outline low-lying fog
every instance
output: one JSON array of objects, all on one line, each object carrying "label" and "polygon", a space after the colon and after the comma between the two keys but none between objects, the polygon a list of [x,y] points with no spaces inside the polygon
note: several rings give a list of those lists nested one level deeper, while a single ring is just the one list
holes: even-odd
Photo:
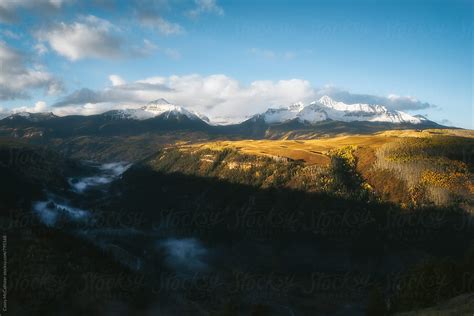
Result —
[{"label": "low-lying fog", "polygon": [[[111,252],[119,262],[135,270],[142,270],[145,254],[154,253],[159,254],[163,260],[163,264],[183,275],[197,271],[203,271],[208,268],[204,258],[207,251],[200,241],[195,238],[177,238],[173,236],[164,237],[157,232],[143,231],[128,227],[102,228],[93,224],[96,220],[94,212],[74,205],[71,198],[48,193],[48,200],[33,202],[33,211],[42,223],[50,227],[64,228],[67,226],[71,233],[79,236],[92,242],[101,249]],[[120,178],[123,174],[132,164],[125,162],[118,162],[102,164],[98,164],[91,162],[83,162],[94,169],[96,174],[79,177],[68,177],[71,192],[75,198],[82,196],[87,199],[86,193],[95,190],[106,194],[112,182]],[[144,248],[137,251],[136,247],[129,247],[129,239],[138,237],[146,241],[138,246]]]}]

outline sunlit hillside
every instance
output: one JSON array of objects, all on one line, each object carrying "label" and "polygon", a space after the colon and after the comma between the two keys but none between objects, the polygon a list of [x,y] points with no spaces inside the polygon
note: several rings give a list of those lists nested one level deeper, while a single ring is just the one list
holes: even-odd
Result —
[{"label": "sunlit hillside", "polygon": [[474,192],[472,183],[474,132],[466,130],[419,130],[389,131],[368,135],[355,135],[309,140],[254,140],[220,141],[180,145],[166,148],[153,161],[156,168],[162,170],[217,177],[259,186],[285,186],[293,188],[314,191],[334,190],[330,183],[335,182],[335,158],[341,158],[353,173],[360,177],[363,188],[373,193],[380,198],[407,206],[463,204],[471,199]]}]

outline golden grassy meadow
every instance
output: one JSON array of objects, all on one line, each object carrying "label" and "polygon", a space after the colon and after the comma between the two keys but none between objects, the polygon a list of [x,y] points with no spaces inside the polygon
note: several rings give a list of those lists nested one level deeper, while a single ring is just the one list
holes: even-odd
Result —
[{"label": "golden grassy meadow", "polygon": [[[288,167],[283,182],[292,187],[307,190],[317,190],[326,184],[325,178],[332,178],[324,173],[333,167],[334,157],[338,157],[346,161],[363,179],[365,188],[369,188],[382,199],[410,206],[462,204],[470,205],[474,194],[473,176],[474,132],[469,130],[446,129],[442,130],[398,130],[386,131],[368,135],[345,135],[307,140],[226,140],[186,144],[182,143],[172,147],[180,152],[180,156],[174,156],[179,162],[166,166],[172,170],[180,171],[188,165],[199,165],[197,169],[189,172],[195,174],[237,179],[241,177],[236,171],[247,173],[253,181],[265,186],[274,183],[274,179],[280,176],[277,170],[262,172],[264,168],[272,169],[266,160],[276,161],[281,164],[293,165],[292,169]],[[196,159],[196,163],[184,163],[184,159]]]}]

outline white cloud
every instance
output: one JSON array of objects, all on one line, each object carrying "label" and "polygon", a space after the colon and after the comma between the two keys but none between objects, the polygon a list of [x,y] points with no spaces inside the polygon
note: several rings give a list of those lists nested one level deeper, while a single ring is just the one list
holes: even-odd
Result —
[{"label": "white cloud", "polygon": [[38,101],[32,106],[21,106],[13,108],[6,109],[0,106],[0,119],[2,119],[8,116],[16,113],[27,112],[34,113],[45,112],[49,111],[49,107],[47,106],[46,102],[42,101]]},{"label": "white cloud", "polygon": [[73,61],[85,58],[115,58],[124,55],[122,39],[117,34],[117,28],[108,21],[91,15],[81,17],[75,22],[69,24],[63,23],[57,24],[47,29],[42,30],[37,33],[37,38],[42,42],[47,42],[50,47],[59,54]]},{"label": "white cloud", "polygon": [[116,75],[110,75],[109,78],[110,82],[111,80],[112,86],[117,86],[125,84],[125,82],[120,76]]},{"label": "white cloud", "polygon": [[[111,103],[87,103],[80,106],[66,106],[53,109],[54,114],[59,116],[72,115],[90,115],[99,114],[111,109]],[[121,108],[126,108],[122,106],[115,106],[114,108],[118,109]]]},{"label": "white cloud", "polygon": [[[243,117],[265,110],[268,106],[276,106],[288,104],[299,101],[311,101],[314,97],[314,90],[308,81],[296,79],[273,81],[255,81],[248,85],[242,85],[236,80],[224,75],[212,75],[208,76],[192,75],[185,76],[153,77],[119,85],[113,85],[101,91],[94,91],[86,89],[79,90],[67,96],[62,100],[55,104],[57,108],[61,107],[63,112],[74,113],[91,113],[91,108],[104,110],[108,106],[120,107],[133,105],[138,106],[158,98],[164,98],[172,102],[206,114],[210,116],[218,116],[227,115]],[[88,103],[87,109],[83,106]]]},{"label": "white cloud", "polygon": [[9,46],[0,40],[0,100],[24,99],[29,97],[28,90],[33,89],[43,89],[49,94],[56,94],[62,90],[62,84],[49,73],[39,66],[28,67],[26,57],[19,52]]},{"label": "white cloud", "polygon": [[389,94],[387,97],[390,103],[397,104],[399,108],[405,107],[409,109],[414,107],[412,106],[416,104],[421,108],[424,108],[429,107],[427,103],[424,103],[420,101],[416,98],[411,96],[401,96],[394,94]]},{"label": "white cloud", "polygon": [[220,16],[224,15],[224,11],[223,8],[218,5],[217,4],[216,0],[195,0],[195,8],[192,9],[187,12],[187,15],[193,18],[196,18],[202,14],[210,13],[220,15]]},{"label": "white cloud", "polygon": [[45,111],[47,109],[47,105],[46,102],[42,101],[39,101],[35,103],[34,111],[41,112]]},{"label": "white cloud", "polygon": [[47,51],[45,43],[54,51],[72,61],[88,58],[94,58],[105,59],[127,57],[139,57],[148,56],[159,50],[167,56],[174,59],[179,58],[179,52],[168,49],[161,49],[154,43],[146,38],[141,41],[134,41],[132,37],[126,37],[123,30],[106,20],[91,15],[80,17],[78,20],[69,24],[63,23],[56,24],[48,28],[41,30],[35,34],[39,42],[35,47],[36,51],[41,54]]},{"label": "white cloud", "polygon": [[242,119],[251,115],[262,112],[271,107],[286,106],[296,102],[308,103],[325,94],[329,95],[337,100],[352,103],[375,103],[385,105],[392,109],[411,109],[415,110],[433,106],[409,97],[385,97],[355,94],[332,87],[314,88],[309,81],[301,79],[293,79],[273,81],[269,80],[260,80],[244,85],[235,79],[221,74],[205,76],[193,74],[183,76],[151,77],[128,83],[119,77],[110,76],[111,86],[103,90],[97,91],[86,89],[77,90],[53,105],[55,112],[63,114],[82,114],[99,113],[112,108],[136,107],[141,106],[154,99],[164,98],[173,103],[181,105],[206,115],[212,119],[219,117],[231,117],[235,119]]},{"label": "white cloud", "polygon": [[28,112],[33,113],[46,112],[48,109],[46,102],[42,101],[37,101],[34,106],[24,106],[16,107],[11,110],[11,113]]}]

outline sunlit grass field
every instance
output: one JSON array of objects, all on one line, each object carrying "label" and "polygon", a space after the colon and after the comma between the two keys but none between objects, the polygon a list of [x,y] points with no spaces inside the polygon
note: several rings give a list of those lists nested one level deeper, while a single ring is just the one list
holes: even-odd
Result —
[{"label": "sunlit grass field", "polygon": [[370,148],[375,150],[385,144],[398,141],[401,138],[427,138],[441,136],[450,136],[468,138],[474,138],[474,131],[445,129],[446,130],[426,130],[422,131],[410,130],[398,130],[381,132],[371,135],[354,135],[333,137],[308,140],[248,140],[226,141],[220,141],[200,143],[189,145],[185,145],[181,147],[184,150],[211,149],[211,150],[234,149],[246,154],[261,156],[275,156],[304,161],[308,165],[326,165],[330,163],[329,151],[346,146],[353,146]]},{"label": "sunlit grass field", "polygon": [[471,200],[474,193],[473,178],[474,132],[467,130],[446,129],[444,130],[402,130],[381,132],[369,135],[345,135],[308,140],[226,140],[185,144],[181,143],[171,147],[181,152],[179,161],[168,166],[176,171],[189,170],[191,165],[197,170],[190,173],[212,175],[224,178],[240,179],[240,173],[252,174],[252,178],[258,178],[258,183],[272,183],[276,173],[271,172],[261,173],[262,168],[272,169],[270,160],[283,165],[276,170],[285,170],[286,185],[299,188],[317,189],[326,183],[323,179],[333,177],[325,173],[333,168],[334,157],[338,156],[348,161],[353,159],[353,168],[364,180],[365,186],[372,189],[385,199],[405,205],[427,205],[431,204],[442,205],[456,204]]}]

